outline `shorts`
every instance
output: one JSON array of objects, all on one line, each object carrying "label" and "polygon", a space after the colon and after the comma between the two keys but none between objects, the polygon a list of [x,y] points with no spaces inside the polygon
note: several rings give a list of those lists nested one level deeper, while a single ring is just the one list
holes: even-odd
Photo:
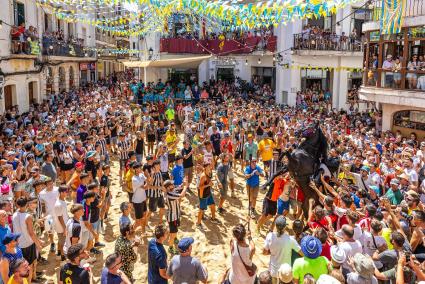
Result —
[{"label": "shorts", "polygon": [[149,197],[148,201],[149,201],[148,207],[150,212],[156,212],[158,207],[159,208],[161,209],[165,208],[165,204],[164,197],[162,196],[158,197]]},{"label": "shorts", "polygon": [[286,201],[281,200],[283,199],[278,198],[277,205],[277,213],[278,215],[282,215],[284,212],[285,211],[289,211],[290,207],[290,200]]},{"label": "shorts", "polygon": [[169,226],[169,232],[172,233],[176,233],[178,232],[178,228],[180,225],[180,221],[178,218],[177,220],[171,221],[168,222]]},{"label": "shorts", "polygon": [[[91,224],[93,231],[94,231],[99,234],[100,228],[100,218],[99,220],[93,223],[91,223]],[[92,240],[94,239],[94,235],[90,232],[90,234],[89,239]]]},{"label": "shorts", "polygon": [[150,133],[148,136],[147,134],[147,142],[150,143],[154,143],[156,139],[155,134],[151,135]]},{"label": "shorts", "polygon": [[199,203],[200,201],[199,208],[202,210],[207,210],[208,206],[213,205],[215,204],[212,194],[207,197],[205,198],[199,198]]},{"label": "shorts", "polygon": [[126,164],[128,160],[129,159],[121,159],[119,160],[120,164],[120,170],[126,169],[125,168]]},{"label": "shorts", "polygon": [[116,145],[118,141],[118,137],[116,135],[115,137],[111,137],[111,143],[114,145]]},{"label": "shorts", "polygon": [[230,166],[228,173],[228,177],[231,181],[232,180],[234,179],[234,175],[233,170]]},{"label": "shorts", "polygon": [[248,185],[247,186],[247,190],[250,191],[249,194],[252,200],[253,199],[257,199],[259,191],[259,186],[256,186],[252,187]]},{"label": "shorts", "polygon": [[83,246],[84,249],[87,248],[88,244],[89,239],[90,241],[90,237],[91,233],[88,231],[84,231],[81,233],[81,237],[80,242]]},{"label": "shorts", "polygon": [[170,177],[170,176],[168,172],[161,172],[162,177],[164,181],[165,181],[171,178]]},{"label": "shorts", "polygon": [[273,216],[276,215],[277,209],[277,201],[273,201],[267,198],[264,198],[263,203],[262,214],[266,216],[269,215]]},{"label": "shorts", "polygon": [[215,149],[217,150],[213,151],[213,156],[216,157],[220,156],[221,154],[221,150],[219,149]]},{"label": "shorts", "polygon": [[174,163],[175,159],[175,153],[169,153],[168,156],[168,162],[170,163]]},{"label": "shorts", "polygon": [[227,197],[228,188],[228,184],[227,182],[223,184],[222,183],[222,188],[220,188],[220,196],[223,198]]},{"label": "shorts", "polygon": [[235,154],[235,159],[238,159],[236,160],[241,159],[242,159],[242,151],[236,151]]},{"label": "shorts", "polygon": [[133,203],[133,207],[135,212],[135,218],[137,219],[141,219],[143,218],[145,213],[147,210],[146,201],[141,202],[143,203]]},{"label": "shorts", "polygon": [[30,266],[37,258],[37,251],[35,243],[34,243],[28,247],[24,248],[21,248],[23,257],[28,263]]},{"label": "shorts", "polygon": [[186,176],[190,179],[194,178],[193,177],[193,167],[188,167],[190,168],[184,168],[184,176]]}]

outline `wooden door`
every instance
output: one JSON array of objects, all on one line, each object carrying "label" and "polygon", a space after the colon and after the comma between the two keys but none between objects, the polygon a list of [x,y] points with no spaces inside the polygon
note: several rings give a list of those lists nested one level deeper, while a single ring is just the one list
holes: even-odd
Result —
[{"label": "wooden door", "polygon": [[5,110],[11,109],[13,105],[12,96],[12,85],[9,85],[4,87],[4,96],[5,106]]}]

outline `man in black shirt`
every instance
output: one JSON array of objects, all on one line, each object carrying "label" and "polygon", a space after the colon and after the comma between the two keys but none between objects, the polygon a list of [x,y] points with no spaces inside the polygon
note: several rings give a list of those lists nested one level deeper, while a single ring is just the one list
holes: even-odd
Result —
[{"label": "man in black shirt", "polygon": [[191,146],[188,140],[185,140],[183,146],[184,144],[184,148],[181,150],[181,154],[183,157],[184,176],[187,180],[187,190],[190,191],[190,189],[189,188],[192,182],[193,176],[193,165],[194,167],[193,158],[193,151]]},{"label": "man in black shirt", "polygon": [[81,260],[87,258],[88,254],[84,250],[82,244],[77,244],[70,246],[67,252],[67,257],[70,261],[64,265],[60,270],[60,276],[59,283],[62,284],[70,283],[75,284],[81,284],[90,283],[90,276],[88,271],[84,269],[79,266]]}]

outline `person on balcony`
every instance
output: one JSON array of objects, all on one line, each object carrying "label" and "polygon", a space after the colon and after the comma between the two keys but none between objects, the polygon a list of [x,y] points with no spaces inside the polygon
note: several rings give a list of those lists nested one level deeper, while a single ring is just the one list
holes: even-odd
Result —
[{"label": "person on balcony", "polygon": [[402,67],[401,64],[400,59],[398,56],[395,60],[393,68],[394,74],[394,80],[395,88],[400,88],[401,84],[401,71]]},{"label": "person on balcony", "polygon": [[391,88],[393,86],[394,78],[393,68],[394,68],[393,56],[390,54],[388,54],[385,61],[383,63],[382,68],[384,72],[385,76],[385,85],[382,87],[387,87]]},{"label": "person on balcony", "polygon": [[408,81],[409,87],[409,89],[415,89],[417,85],[417,75],[415,72],[420,69],[420,65],[418,61],[418,56],[419,55],[415,54],[412,56],[412,60],[408,62],[407,68],[408,72],[406,77]]},{"label": "person on balcony", "polygon": [[11,30],[12,48],[12,53],[16,54],[21,53],[25,50],[24,34],[25,30],[25,24],[24,22],[17,26],[13,26]]}]

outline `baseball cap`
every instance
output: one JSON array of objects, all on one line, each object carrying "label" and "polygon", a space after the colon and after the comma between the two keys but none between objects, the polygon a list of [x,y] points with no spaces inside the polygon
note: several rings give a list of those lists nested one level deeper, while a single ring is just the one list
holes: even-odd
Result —
[{"label": "baseball cap", "polygon": [[5,235],[2,242],[3,245],[7,245],[8,244],[12,241],[17,241],[17,240],[21,235],[22,234],[9,233]]},{"label": "baseball cap", "polygon": [[194,242],[194,239],[191,237],[185,237],[180,240],[178,244],[178,248],[180,251],[182,253],[186,252],[189,248]]}]

